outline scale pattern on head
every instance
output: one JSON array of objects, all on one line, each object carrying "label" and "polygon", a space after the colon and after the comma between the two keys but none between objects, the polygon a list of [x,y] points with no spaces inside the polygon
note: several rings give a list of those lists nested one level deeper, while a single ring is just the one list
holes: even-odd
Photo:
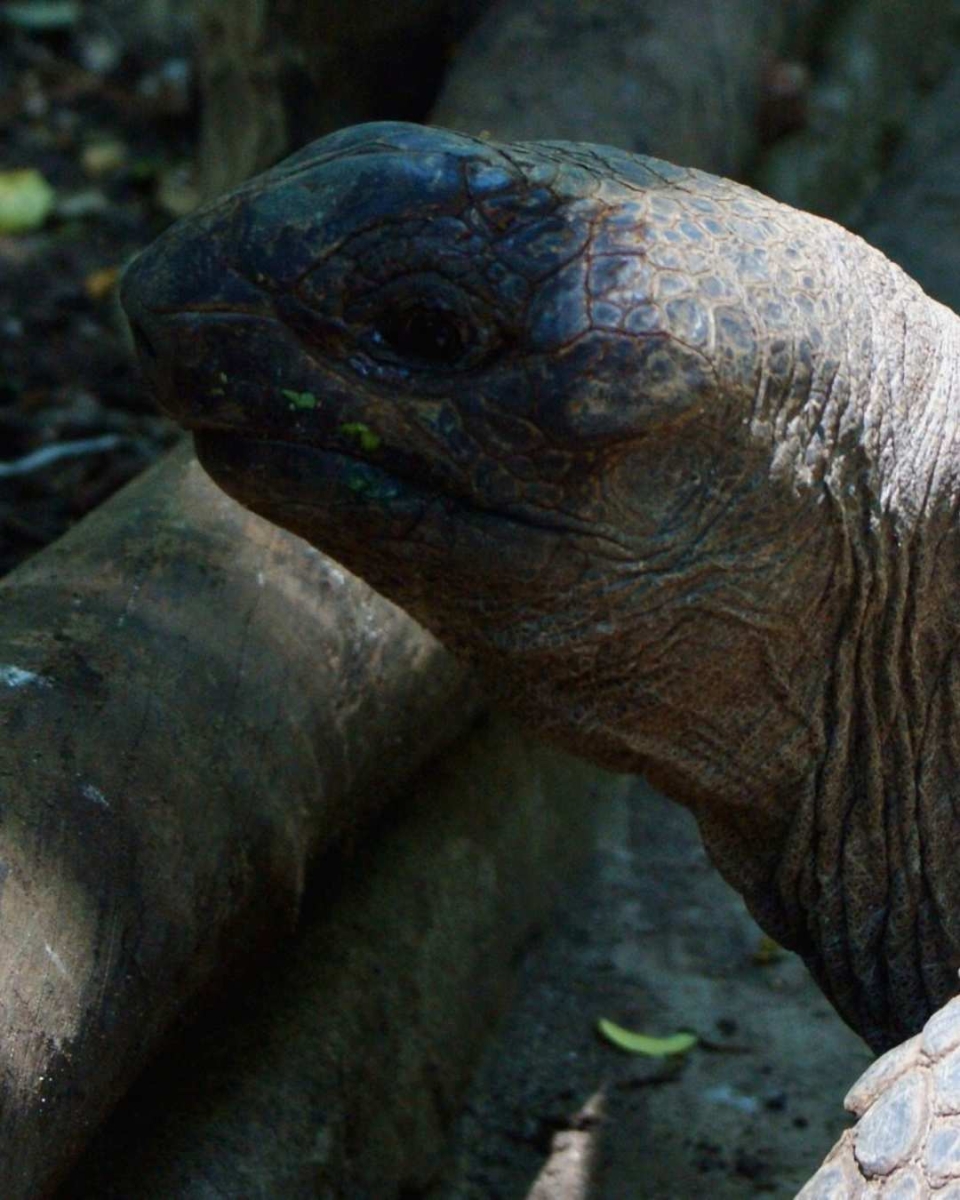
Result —
[{"label": "scale pattern on head", "polygon": [[[380,123],[324,138],[167,233],[138,259],[125,279],[125,296],[148,372],[167,407],[196,432],[200,457],[228,492],[331,552],[488,670],[540,728],[612,765],[634,767],[671,756],[675,732],[663,714],[684,708],[701,756],[727,740],[692,689],[737,715],[745,706],[727,667],[732,642],[747,642],[746,657],[770,658],[770,632],[821,599],[822,579],[799,580],[792,564],[804,544],[819,554],[831,537],[821,518],[825,487],[839,495],[865,455],[862,414],[850,405],[849,350],[837,314],[836,263],[848,253],[842,232],[724,180],[604,148],[546,143],[504,146],[417,126]],[[758,714],[743,711],[749,733]],[[836,454],[846,438],[856,453]]]},{"label": "scale pattern on head", "polygon": [[[486,661],[504,655],[539,686],[543,652],[556,651],[556,670],[595,677],[604,628],[644,621],[644,609],[664,607],[656,580],[751,554],[751,540],[767,555],[768,522],[729,523],[703,555],[692,552],[717,515],[769,473],[772,445],[789,425],[787,486],[814,479],[840,429],[803,408],[812,389],[828,394],[843,347],[830,344],[828,280],[794,225],[780,229],[776,205],[725,181],[604,148],[551,144],[499,146],[442,131],[385,123],[348,130],[322,140],[167,233],[128,271],[125,292],[148,371],[168,408],[198,431],[199,450],[215,476],[247,503],[338,556],[464,651]],[[591,703],[573,701],[578,728],[586,734]]]}]

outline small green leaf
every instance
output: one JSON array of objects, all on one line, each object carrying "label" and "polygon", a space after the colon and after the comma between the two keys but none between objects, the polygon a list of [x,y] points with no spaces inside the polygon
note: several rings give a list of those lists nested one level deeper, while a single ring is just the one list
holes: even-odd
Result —
[{"label": "small green leaf", "polygon": [[30,168],[0,172],[0,234],[15,234],[28,232],[40,227],[53,209],[55,198],[54,190],[39,171]]},{"label": "small green leaf", "polygon": [[290,403],[290,409],[311,410],[317,408],[320,402],[316,396],[310,392],[300,392],[289,389],[281,389],[281,393]]},{"label": "small green leaf", "polygon": [[349,422],[340,425],[338,431],[343,436],[355,439],[363,450],[368,452],[377,450],[381,443],[381,437],[369,428],[366,424],[359,422]]},{"label": "small green leaf", "polygon": [[679,1032],[669,1037],[659,1038],[633,1032],[605,1019],[600,1019],[597,1026],[600,1035],[617,1047],[629,1053],[658,1058],[683,1054],[687,1052],[697,1044],[699,1038],[694,1034],[687,1032]]}]

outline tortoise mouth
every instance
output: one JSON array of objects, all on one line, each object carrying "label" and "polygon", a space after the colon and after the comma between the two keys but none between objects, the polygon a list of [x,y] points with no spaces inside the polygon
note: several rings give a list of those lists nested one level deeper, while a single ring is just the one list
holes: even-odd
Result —
[{"label": "tortoise mouth", "polygon": [[294,505],[301,510],[311,507],[320,513],[332,504],[349,506],[359,511],[379,510],[385,520],[411,518],[422,522],[432,511],[459,525],[514,525],[554,537],[580,534],[575,522],[514,505],[496,506],[484,504],[476,498],[437,484],[434,473],[426,466],[420,473],[406,456],[402,459],[392,457],[384,447],[377,447],[377,461],[358,450],[316,439],[289,439],[247,431],[228,430],[207,422],[195,422],[191,427],[198,459],[208,472],[232,497],[282,523],[273,506]]}]

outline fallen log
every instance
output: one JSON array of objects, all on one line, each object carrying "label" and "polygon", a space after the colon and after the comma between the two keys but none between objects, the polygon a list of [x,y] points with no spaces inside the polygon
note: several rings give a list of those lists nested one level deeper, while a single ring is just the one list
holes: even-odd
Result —
[{"label": "fallen log", "polygon": [[592,845],[595,817],[627,783],[537,745],[500,718],[478,723],[410,782],[400,802],[354,852],[325,855],[312,877],[298,934],[225,996],[140,1078],[89,1148],[58,1200],[201,1200],[212,1195],[284,1200],[417,1194],[431,1182],[444,1159],[445,1142],[476,1058],[502,1007],[520,953]]},{"label": "fallen log", "polygon": [[356,831],[414,769],[465,727],[479,706],[468,676],[415,623],[322,555],[241,510],[210,484],[185,446],[0,584],[0,880],[0,1196],[35,1200],[49,1192],[179,1013],[224,971],[290,930],[297,916],[307,860],[337,838]]}]

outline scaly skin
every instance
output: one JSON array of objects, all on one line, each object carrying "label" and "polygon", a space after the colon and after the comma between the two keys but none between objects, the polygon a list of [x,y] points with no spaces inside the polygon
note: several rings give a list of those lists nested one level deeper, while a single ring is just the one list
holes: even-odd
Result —
[{"label": "scaly skin", "polygon": [[338,558],[484,670],[497,692],[545,737],[610,767],[640,772],[695,813],[712,857],[772,936],[801,953],[839,1012],[879,1050],[913,1033],[955,990],[960,954],[958,843],[960,680],[953,588],[958,566],[960,322],[878,253],[848,232],[728,181],[602,147],[556,143],[497,145],[438,130],[383,123],[346,130],[321,140],[169,231],[127,271],[123,293],[146,372],[166,409],[195,432],[200,461],[232,496]]}]

